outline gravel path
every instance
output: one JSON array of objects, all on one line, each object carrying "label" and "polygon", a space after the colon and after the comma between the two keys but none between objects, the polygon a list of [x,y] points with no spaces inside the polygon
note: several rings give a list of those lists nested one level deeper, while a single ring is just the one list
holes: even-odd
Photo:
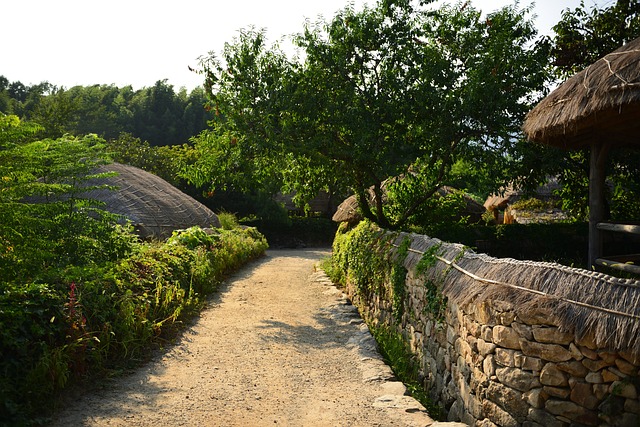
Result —
[{"label": "gravel path", "polygon": [[446,423],[433,423],[419,403],[405,394],[404,386],[393,379],[393,375],[375,350],[375,343],[355,309],[315,265],[321,258],[330,255],[327,250],[269,250],[265,257],[247,266],[226,282],[197,321],[180,338],[177,344],[134,373],[112,380],[68,405],[54,420],[53,426],[334,426],[436,426]]}]

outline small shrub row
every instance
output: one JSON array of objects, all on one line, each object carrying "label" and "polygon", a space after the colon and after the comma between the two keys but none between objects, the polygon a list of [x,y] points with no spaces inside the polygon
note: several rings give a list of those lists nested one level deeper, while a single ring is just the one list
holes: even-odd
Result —
[{"label": "small shrub row", "polygon": [[34,425],[45,421],[37,418],[52,408],[46,405],[57,393],[71,384],[102,376],[145,359],[151,345],[174,334],[183,321],[198,311],[226,274],[263,253],[267,246],[265,238],[253,228],[218,229],[208,232],[196,227],[175,233],[164,243],[138,243],[128,257],[107,264],[68,268],[58,276],[65,279],[50,283],[0,283],[0,426]]}]

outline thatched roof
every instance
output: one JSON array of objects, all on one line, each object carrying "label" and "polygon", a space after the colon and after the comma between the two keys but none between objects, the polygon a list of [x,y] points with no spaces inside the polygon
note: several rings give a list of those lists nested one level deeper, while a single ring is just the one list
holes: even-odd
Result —
[{"label": "thatched roof", "polygon": [[[358,202],[356,196],[352,195],[340,204],[332,218],[333,222],[349,222],[356,223],[363,219],[363,218],[358,208]],[[466,206],[462,214],[469,215],[473,221],[479,220],[486,209],[480,204],[474,200],[469,196],[465,195],[465,200]],[[438,189],[438,195],[443,197],[457,191],[454,187],[444,186]],[[370,201],[372,204],[375,197],[371,187],[369,190]],[[383,192],[385,187],[383,183]]]},{"label": "thatched roof", "polygon": [[218,218],[210,209],[157,176],[136,167],[115,163],[98,167],[95,173],[116,172],[116,176],[100,179],[89,184],[105,184],[117,187],[116,190],[99,189],[87,192],[84,197],[101,201],[106,204],[104,209],[110,212],[122,215],[132,222],[143,239],[149,237],[166,238],[176,229],[181,229],[196,225],[203,227],[221,227]]},{"label": "thatched roof", "polygon": [[533,141],[565,148],[577,148],[595,142],[610,144],[640,144],[640,66],[640,37],[602,58],[567,80],[539,103],[535,108],[528,113],[523,129],[528,138]]},{"label": "thatched roof", "polygon": [[[493,193],[488,196],[483,205],[487,210],[504,209],[509,205],[519,200],[523,197],[527,195],[525,192],[518,190],[510,183],[501,193]],[[545,183],[537,187],[535,191],[531,196],[542,200],[549,200],[555,197],[555,192],[561,188],[561,184],[559,182],[557,177],[549,177]]]},{"label": "thatched roof", "polygon": [[351,222],[356,223],[363,219],[359,211],[357,198],[355,195],[351,195],[340,204],[337,209],[332,218],[333,222]]}]

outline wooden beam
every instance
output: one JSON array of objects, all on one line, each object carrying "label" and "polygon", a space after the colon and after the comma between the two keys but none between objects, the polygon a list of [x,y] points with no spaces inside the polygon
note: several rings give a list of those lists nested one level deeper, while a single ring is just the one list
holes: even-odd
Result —
[{"label": "wooden beam", "polygon": [[625,233],[636,234],[640,235],[640,225],[632,224],[612,223],[608,223],[598,223],[597,227],[599,230]]},{"label": "wooden beam", "polygon": [[602,254],[602,237],[597,225],[605,219],[605,208],[606,204],[605,195],[605,183],[606,165],[608,157],[609,146],[601,141],[596,141],[591,144],[589,180],[589,233],[588,264],[590,268],[595,269],[596,261]]},{"label": "wooden beam", "polygon": [[636,274],[640,274],[640,265],[630,264],[626,263],[615,260],[602,258],[597,258],[595,261],[595,265],[602,266],[630,273]]}]

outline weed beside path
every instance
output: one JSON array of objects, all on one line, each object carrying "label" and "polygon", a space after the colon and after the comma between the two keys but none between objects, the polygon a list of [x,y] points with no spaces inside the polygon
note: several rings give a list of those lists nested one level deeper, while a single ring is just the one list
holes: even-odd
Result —
[{"label": "weed beside path", "polygon": [[354,308],[315,266],[321,258],[329,255],[329,250],[269,250],[266,256],[250,264],[228,279],[195,324],[186,331],[175,345],[132,374],[111,380],[98,389],[69,404],[55,418],[52,426],[179,426],[264,426],[269,425],[310,426],[425,426],[432,422],[417,402],[404,394],[404,387],[393,379],[393,375],[375,351],[375,345]]}]

